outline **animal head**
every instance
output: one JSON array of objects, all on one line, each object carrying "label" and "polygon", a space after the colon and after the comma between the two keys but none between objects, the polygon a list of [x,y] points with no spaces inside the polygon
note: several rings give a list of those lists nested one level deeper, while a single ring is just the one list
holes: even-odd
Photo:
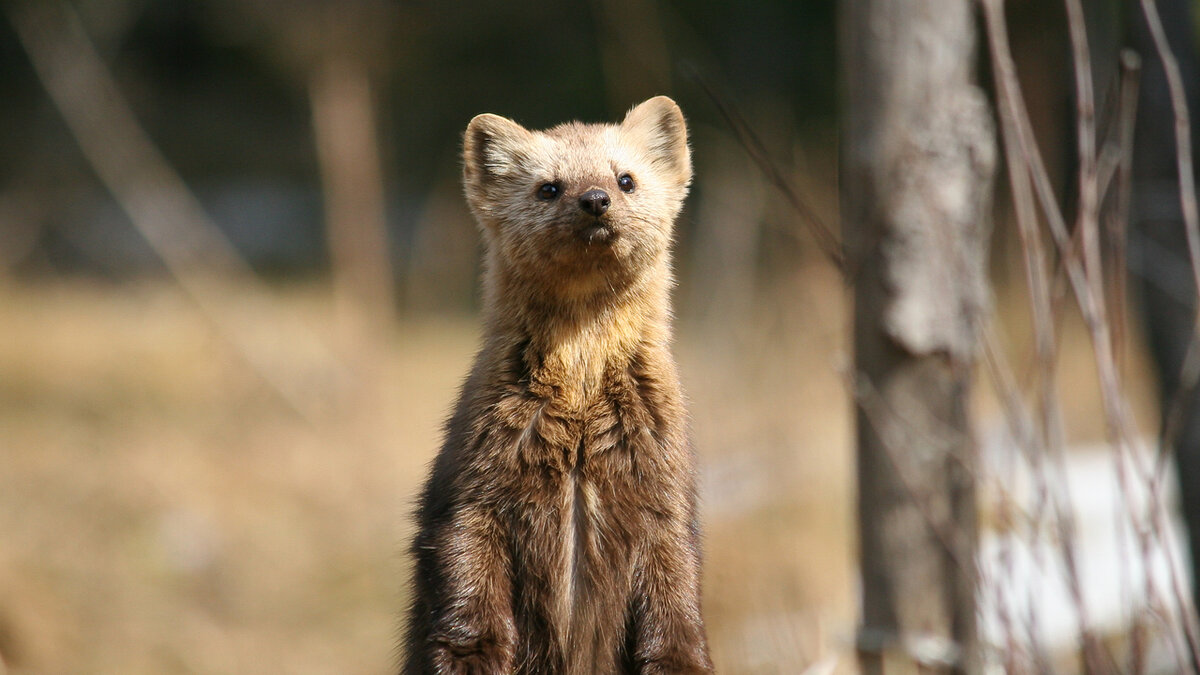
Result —
[{"label": "animal head", "polygon": [[481,227],[489,250],[489,263],[526,282],[543,280],[559,294],[590,293],[632,279],[666,259],[674,222],[688,189],[692,173],[685,121],[679,107],[668,97],[658,96],[633,107],[620,124],[567,123],[545,131],[531,131],[506,118],[490,114],[479,115],[470,122],[465,133],[463,180],[468,202]]}]

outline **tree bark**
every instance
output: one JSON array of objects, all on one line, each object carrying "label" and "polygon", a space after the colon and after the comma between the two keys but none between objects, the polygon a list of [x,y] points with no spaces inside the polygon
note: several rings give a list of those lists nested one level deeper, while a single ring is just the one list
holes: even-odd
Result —
[{"label": "tree bark", "polygon": [[987,298],[986,259],[991,187],[995,153],[994,136],[986,99],[974,83],[976,32],[973,4],[954,0],[843,0],[840,7],[842,99],[841,204],[848,265],[854,286],[855,392],[857,406],[860,566],[863,593],[858,649],[864,673],[903,672],[977,672],[975,546],[977,541],[973,447],[968,424],[967,401],[978,326]]}]

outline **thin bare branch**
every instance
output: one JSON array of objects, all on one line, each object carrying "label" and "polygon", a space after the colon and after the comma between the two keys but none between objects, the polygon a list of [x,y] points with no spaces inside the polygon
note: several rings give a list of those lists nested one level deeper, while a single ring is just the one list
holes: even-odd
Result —
[{"label": "thin bare branch", "polygon": [[784,174],[753,129],[730,102],[725,99],[698,71],[690,70],[689,75],[702,89],[712,102],[722,117],[734,132],[736,138],[768,181],[778,189],[809,230],[823,254],[842,272],[846,272],[846,263],[842,248],[831,228],[826,225]]},{"label": "thin bare branch", "polygon": [[1141,0],[1141,5],[1158,55],[1164,67],[1173,114],[1176,143],[1176,159],[1182,212],[1186,229],[1188,245],[1196,286],[1200,290],[1200,212],[1198,212],[1189,113],[1184,85],[1177,62],[1168,43],[1155,0]]},{"label": "thin bare branch", "polygon": [[[1184,85],[1177,60],[1171,50],[1155,0],[1141,0],[1141,6],[1158,56],[1164,68],[1172,108],[1176,146],[1176,160],[1180,202],[1194,283],[1200,293],[1200,216],[1198,212],[1189,113]],[[1155,470],[1156,476],[1162,476],[1166,468],[1167,454],[1175,445],[1181,432],[1185,407],[1192,398],[1200,379],[1200,307],[1193,319],[1193,328],[1180,376],[1180,383],[1171,400],[1164,403],[1165,411],[1159,439],[1159,453]],[[1195,611],[1200,608],[1189,608],[1180,594],[1177,599],[1187,630],[1188,645],[1194,671],[1200,672],[1200,628],[1196,623]],[[1182,589],[1182,582],[1176,578],[1174,586]]]},{"label": "thin bare branch", "polygon": [[[1176,145],[1176,160],[1182,213],[1194,280],[1196,287],[1200,293],[1200,211],[1197,206],[1190,119],[1185,90],[1178,63],[1170,48],[1155,0],[1141,0],[1141,5],[1157,54],[1163,65],[1172,107]],[[1180,386],[1169,406],[1159,443],[1161,453],[1176,443],[1183,403],[1189,401],[1200,377],[1200,311],[1193,321],[1193,330],[1180,381]],[[1195,609],[1188,607],[1183,594],[1175,593],[1185,631],[1193,670],[1200,673],[1200,628],[1196,626]],[[1183,588],[1177,574],[1173,574],[1173,584],[1177,590]],[[1164,536],[1170,536],[1169,531],[1164,529]]]},{"label": "thin bare branch", "polygon": [[1126,297],[1127,255],[1127,238],[1132,188],[1132,165],[1134,128],[1137,110],[1137,99],[1140,80],[1140,58],[1130,50],[1122,50],[1119,61],[1118,99],[1114,138],[1105,145],[1105,155],[1114,158],[1110,177],[1101,176],[1101,195],[1104,199],[1115,185],[1110,207],[1104,211],[1105,227],[1103,231],[1108,262],[1105,283],[1107,303],[1112,311],[1113,346],[1120,372],[1125,348],[1125,331],[1127,319]]},{"label": "thin bare branch", "polygon": [[[1040,419],[1037,426],[1042,430],[1041,447],[1064,466],[1061,421],[1054,376],[1056,372],[1050,290],[1045,271],[1045,255],[1042,250],[1029,188],[1030,175],[1038,178],[1040,161],[1030,149],[1034,145],[1030,134],[1023,134],[1022,122],[1027,116],[1017,81],[1015,67],[1008,49],[1007,27],[1004,19],[1002,0],[982,0],[983,8],[997,91],[999,114],[1025,267],[1032,308],[1039,382]],[[1080,584],[1080,570],[1074,551],[1075,527],[1073,515],[1069,508],[1054,500],[1054,511],[1060,531],[1060,552],[1068,573],[1068,586],[1075,606],[1084,659],[1095,673],[1102,662],[1099,645],[1093,637],[1092,624]],[[1073,254],[1068,246],[1062,252],[1065,261]],[[1046,209],[1047,215],[1058,213],[1056,205]]]}]

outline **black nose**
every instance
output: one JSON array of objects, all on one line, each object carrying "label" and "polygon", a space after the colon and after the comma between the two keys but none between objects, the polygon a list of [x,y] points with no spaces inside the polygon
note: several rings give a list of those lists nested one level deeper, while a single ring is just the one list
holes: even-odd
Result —
[{"label": "black nose", "polygon": [[585,211],[589,212],[595,216],[599,216],[605,213],[610,204],[610,199],[607,193],[599,189],[591,189],[581,195],[579,199],[580,208]]}]

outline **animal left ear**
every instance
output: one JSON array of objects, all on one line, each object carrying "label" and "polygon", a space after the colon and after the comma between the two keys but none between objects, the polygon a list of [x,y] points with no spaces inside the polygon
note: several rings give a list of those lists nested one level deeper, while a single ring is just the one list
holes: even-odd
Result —
[{"label": "animal left ear", "polygon": [[628,112],[620,127],[623,134],[641,144],[647,151],[657,170],[676,177],[685,186],[691,179],[692,171],[686,124],[680,108],[673,100],[665,96],[657,96],[637,105]]}]

